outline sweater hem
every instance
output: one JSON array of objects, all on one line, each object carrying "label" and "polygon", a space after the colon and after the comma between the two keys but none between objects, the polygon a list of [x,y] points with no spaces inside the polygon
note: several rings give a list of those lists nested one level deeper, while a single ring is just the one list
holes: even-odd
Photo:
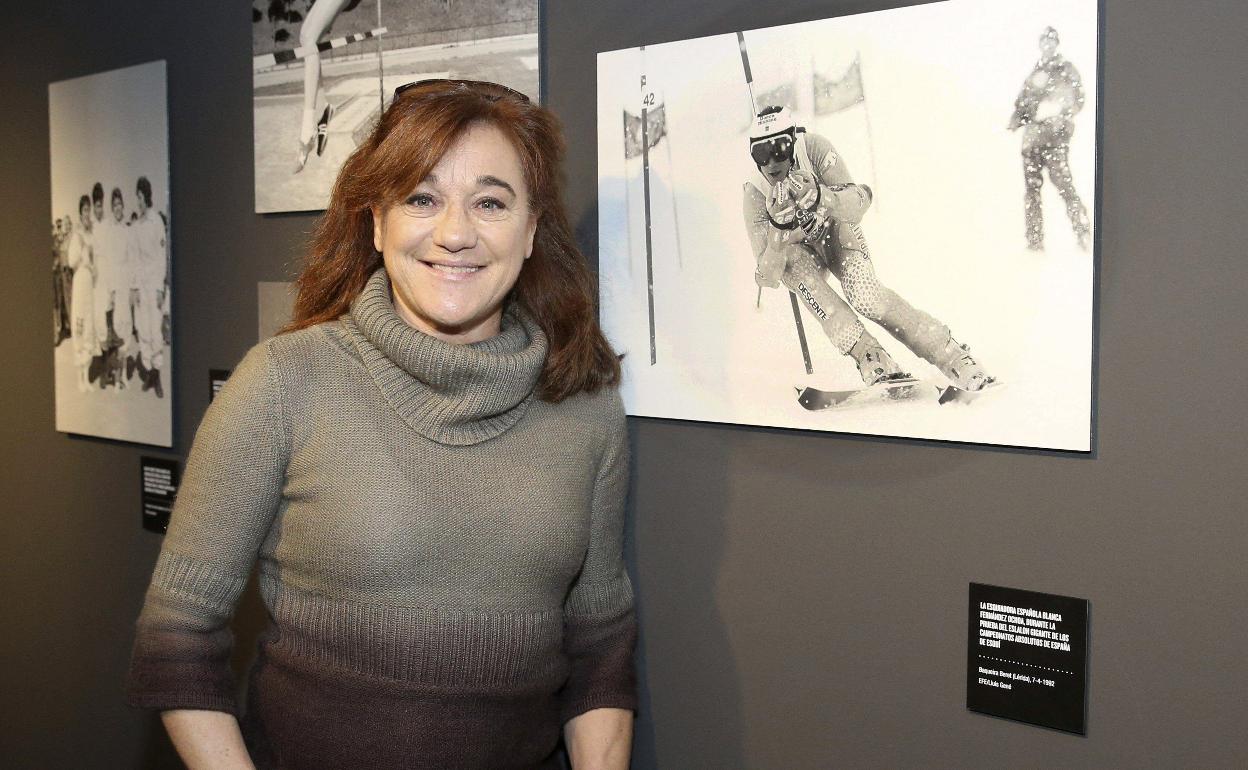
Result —
[{"label": "sweater hem", "polygon": [[203,710],[225,712],[237,718],[242,714],[234,698],[222,696],[198,696],[181,693],[164,692],[162,693],[127,693],[126,700],[127,705],[133,708],[158,711],[181,710]]},{"label": "sweater hem", "polygon": [[578,699],[575,703],[564,706],[561,710],[560,719],[563,724],[591,710],[602,708],[617,708],[626,710],[636,713],[638,709],[637,699],[635,694],[617,693],[596,693],[587,695]]}]

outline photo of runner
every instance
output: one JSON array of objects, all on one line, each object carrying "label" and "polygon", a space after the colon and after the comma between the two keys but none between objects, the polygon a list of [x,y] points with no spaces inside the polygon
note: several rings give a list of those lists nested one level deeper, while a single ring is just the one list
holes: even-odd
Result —
[{"label": "photo of runner", "polygon": [[252,0],[255,209],[257,213],[322,210],[340,166],[372,127],[398,85],[430,78],[476,79],[501,83],[539,100],[538,0]]}]

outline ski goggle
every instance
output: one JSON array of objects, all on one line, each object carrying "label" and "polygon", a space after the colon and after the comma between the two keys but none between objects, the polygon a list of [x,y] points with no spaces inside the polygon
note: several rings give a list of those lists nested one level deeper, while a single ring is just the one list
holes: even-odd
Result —
[{"label": "ski goggle", "polygon": [[765,165],[773,160],[782,161],[790,161],[793,157],[794,139],[786,134],[775,136],[753,142],[750,149],[752,159],[759,166]]}]

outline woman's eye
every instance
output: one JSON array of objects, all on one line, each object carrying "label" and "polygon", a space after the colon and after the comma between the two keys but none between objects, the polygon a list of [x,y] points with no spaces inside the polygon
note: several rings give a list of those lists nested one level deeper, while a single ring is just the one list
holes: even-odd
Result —
[{"label": "woman's eye", "polygon": [[489,212],[500,212],[506,208],[502,202],[496,199],[488,198],[480,201],[478,205]]},{"label": "woman's eye", "polygon": [[407,201],[408,205],[419,207],[428,207],[434,205],[434,200],[431,195],[423,193],[417,193],[409,197]]}]

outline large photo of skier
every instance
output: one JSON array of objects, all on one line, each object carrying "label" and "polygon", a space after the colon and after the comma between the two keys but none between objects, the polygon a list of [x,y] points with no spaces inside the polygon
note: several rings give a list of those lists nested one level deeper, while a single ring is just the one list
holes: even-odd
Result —
[{"label": "large photo of skier", "polygon": [[[604,329],[625,358],[624,398],[630,414],[832,431],[1083,451],[1090,450],[1094,261],[1095,109],[1080,111],[1095,102],[1097,85],[1079,74],[1098,71],[1096,0],[953,0],[947,2],[611,52],[598,56],[600,287]],[[1070,227],[1045,226],[1042,209],[1064,207]]]},{"label": "large photo of skier", "polygon": [[168,134],[165,62],[161,61],[49,84],[49,110],[53,231],[54,343],[56,426],[59,431],[162,446],[172,446],[171,297],[170,287]]},{"label": "large photo of skier", "polygon": [[538,0],[252,0],[255,208],[260,213],[323,209],[341,165],[373,125],[399,85],[430,78],[480,79],[505,84],[538,100],[539,94]]}]

